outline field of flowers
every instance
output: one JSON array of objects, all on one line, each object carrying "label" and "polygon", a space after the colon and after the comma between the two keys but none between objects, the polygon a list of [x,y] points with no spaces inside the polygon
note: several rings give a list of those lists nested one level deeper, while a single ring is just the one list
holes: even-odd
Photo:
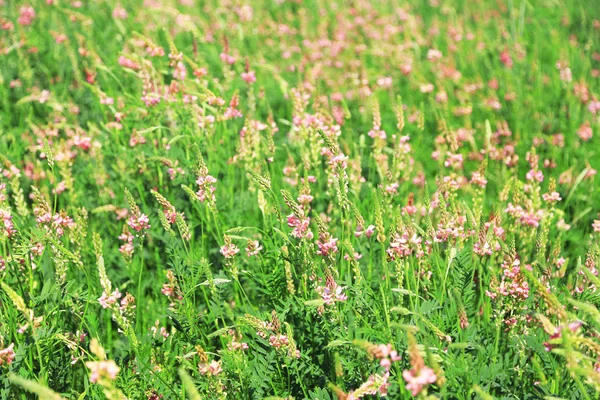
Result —
[{"label": "field of flowers", "polygon": [[596,174],[600,166],[600,7],[598,0],[339,0],[0,0],[0,399],[338,399],[593,399],[600,394],[600,188]]}]

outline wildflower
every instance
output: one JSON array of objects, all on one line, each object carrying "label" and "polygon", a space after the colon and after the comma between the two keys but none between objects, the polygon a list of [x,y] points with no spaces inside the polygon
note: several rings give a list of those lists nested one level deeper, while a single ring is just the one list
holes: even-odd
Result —
[{"label": "wildflower", "polygon": [[322,299],[326,305],[330,305],[336,302],[343,301],[347,301],[347,296],[343,293],[344,288],[340,286],[331,278],[330,278],[325,281],[327,282],[325,286],[320,286],[316,288],[317,293],[319,293]]},{"label": "wildflower", "polygon": [[207,69],[203,67],[202,68],[198,68],[193,71],[193,75],[198,78],[201,78],[207,75],[208,73]]},{"label": "wildflower", "polygon": [[226,53],[227,52],[222,52],[220,55],[221,60],[225,63],[231,65],[235,63],[236,62],[236,58],[235,57],[231,55]]},{"label": "wildflower", "polygon": [[2,224],[0,227],[1,228],[3,224],[4,231],[0,229],[0,233],[4,233],[9,238],[17,232],[14,226],[14,225],[10,211],[6,210],[0,209],[0,221]]},{"label": "wildflower", "polygon": [[119,309],[122,315],[127,318],[132,318],[134,314],[134,311],[136,307],[135,302],[135,298],[130,293],[126,293],[125,297],[121,300]]},{"label": "wildflower", "polygon": [[513,261],[504,261],[501,266],[502,272],[502,278],[499,286],[491,291],[486,291],[486,295],[494,300],[498,294],[518,300],[526,300],[529,296],[529,292],[530,290],[528,282],[524,278],[524,276],[521,272],[521,261],[516,257]]},{"label": "wildflower", "polygon": [[595,232],[600,233],[600,219],[597,219],[593,221],[592,227],[594,231]]},{"label": "wildflower", "polygon": [[359,252],[354,252],[353,255],[347,254],[344,255],[344,259],[348,261],[352,261],[350,260],[356,261],[360,260],[363,257],[362,254],[358,253]]},{"label": "wildflower", "polygon": [[231,259],[232,258],[239,252],[239,248],[234,244],[233,243],[229,243],[222,246],[220,249],[221,254],[227,259]]},{"label": "wildflower", "polygon": [[289,345],[289,341],[286,335],[280,335],[282,334],[278,335],[271,335],[269,339],[270,345],[276,348],[278,348],[285,347]]},{"label": "wildflower", "polygon": [[241,78],[246,82],[249,84],[256,82],[256,78],[255,73],[254,71],[247,71],[249,72],[245,72],[241,73]]},{"label": "wildflower", "polygon": [[44,104],[45,103],[49,100],[51,92],[47,90],[43,90],[40,94],[37,100],[40,104]]},{"label": "wildflower", "polygon": [[435,372],[431,368],[424,366],[420,370],[416,371],[414,369],[408,370],[403,371],[402,375],[407,383],[406,388],[411,391],[412,396],[417,396],[427,385],[435,383],[437,379]]},{"label": "wildflower", "polygon": [[243,115],[239,109],[237,108],[239,104],[239,96],[235,93],[231,100],[229,106],[225,111],[223,114],[223,119],[227,120],[232,119],[239,118],[243,117]]},{"label": "wildflower", "polygon": [[173,72],[173,78],[177,80],[183,81],[187,75],[187,71],[185,65],[180,60],[175,66]]},{"label": "wildflower", "polygon": [[118,60],[119,64],[124,67],[129,69],[136,70],[140,70],[141,66],[139,64],[132,60],[124,56],[120,56]]},{"label": "wildflower", "polygon": [[338,239],[336,238],[329,237],[329,235],[320,235],[320,239],[317,242],[318,249],[317,254],[325,257],[338,252],[337,243]]},{"label": "wildflower", "polygon": [[500,60],[507,68],[511,69],[513,66],[513,61],[508,51],[506,50],[505,50],[500,53]]},{"label": "wildflower", "polygon": [[116,19],[127,19],[128,15],[126,10],[120,5],[116,5],[112,13],[112,17]]},{"label": "wildflower", "polygon": [[550,203],[558,202],[558,201],[562,200],[559,193],[555,191],[551,193],[544,193],[542,196],[543,200]]},{"label": "wildflower", "polygon": [[221,362],[219,361],[212,360],[211,362],[207,364],[203,363],[199,364],[199,372],[203,375],[208,375],[215,376],[219,375],[222,371]]},{"label": "wildflower", "polygon": [[487,184],[487,180],[484,178],[482,174],[478,172],[474,172],[471,178],[470,183],[481,187],[481,188],[485,188]]},{"label": "wildflower", "polygon": [[183,296],[180,289],[175,275],[172,270],[167,270],[166,275],[167,283],[163,284],[161,291],[171,301],[170,306],[172,308],[175,306],[176,302],[182,300]]},{"label": "wildflower", "polygon": [[304,238],[309,239],[313,239],[313,233],[309,230],[310,218],[306,217],[302,218],[299,218],[293,214],[292,214],[287,217],[287,222],[289,227],[295,227],[291,234],[294,237],[300,239]]},{"label": "wildflower", "polygon": [[146,230],[150,228],[149,221],[148,217],[144,214],[143,213],[139,213],[136,215],[131,215],[128,219],[126,224],[137,232],[142,232],[140,231]]},{"label": "wildflower", "polygon": [[251,257],[257,255],[263,248],[257,240],[252,241],[249,240],[246,249],[246,253],[248,257]]},{"label": "wildflower", "polygon": [[117,290],[119,289],[115,289],[115,291],[109,294],[107,294],[104,290],[102,294],[102,295],[98,300],[103,309],[111,308],[116,302],[117,304],[118,299],[121,298],[121,293]]},{"label": "wildflower", "polygon": [[0,366],[5,365],[10,365],[14,359],[15,357],[14,347],[14,343],[11,343],[8,347],[1,350],[0,351]]},{"label": "wildflower", "polygon": [[579,128],[577,132],[577,135],[584,141],[588,141],[592,138],[593,134],[593,132],[589,122],[582,124]]},{"label": "wildflower", "polygon": [[31,25],[32,21],[36,17],[36,13],[33,7],[29,6],[22,6],[20,9],[20,14],[17,20],[18,23],[23,26],[27,26]]},{"label": "wildflower", "polygon": [[87,369],[90,369],[90,382],[95,383],[106,379],[111,381],[115,380],[120,369],[113,360],[105,360],[103,361],[86,362]]},{"label": "wildflower", "polygon": [[443,55],[442,56],[442,52],[436,49],[429,49],[427,55],[427,59],[430,61],[437,61],[441,59]]},{"label": "wildflower", "polygon": [[387,135],[385,131],[383,130],[378,126],[373,126],[373,128],[368,132],[368,136],[374,139],[377,138],[384,140],[387,138]]},{"label": "wildflower", "polygon": [[389,194],[396,194],[399,187],[399,184],[397,183],[393,183],[389,185],[388,184],[385,188],[385,191]]},{"label": "wildflower", "polygon": [[132,256],[134,249],[133,241],[134,237],[129,231],[125,228],[123,232],[118,238],[120,240],[125,242],[124,244],[119,247],[119,251],[127,258],[129,258]]},{"label": "wildflower", "polygon": [[162,335],[163,340],[166,340],[170,335],[166,327],[162,326],[159,330],[159,324],[160,324],[159,320],[156,320],[155,323],[150,329],[154,336],[158,335],[159,333],[161,337]]},{"label": "wildflower", "polygon": [[214,192],[216,191],[214,184],[218,180],[212,176],[208,174],[208,170],[205,166],[201,168],[196,182],[199,188],[196,194],[198,199],[202,202],[206,201],[208,199],[210,204],[216,200]]},{"label": "wildflower", "polygon": [[421,84],[419,88],[421,93],[429,93],[433,92],[434,88],[434,85],[430,83],[425,83],[427,84]]},{"label": "wildflower", "polygon": [[551,331],[546,330],[549,335],[549,340],[544,343],[545,350],[549,352],[556,346],[555,342],[561,342],[557,339],[562,339],[562,332],[567,329],[573,333],[577,333],[583,324],[581,321],[574,321],[556,328],[554,333],[549,332]]}]

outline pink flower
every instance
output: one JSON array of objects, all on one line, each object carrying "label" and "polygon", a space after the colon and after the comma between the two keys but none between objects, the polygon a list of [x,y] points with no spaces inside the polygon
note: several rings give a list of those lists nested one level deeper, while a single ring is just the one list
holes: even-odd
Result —
[{"label": "pink flower", "polygon": [[324,256],[324,257],[334,253],[337,253],[338,249],[336,244],[338,240],[337,238],[328,238],[330,239],[321,238],[317,243],[317,245],[319,249],[317,252],[318,255]]},{"label": "pink flower", "polygon": [[86,362],[86,366],[90,369],[90,380],[92,383],[96,383],[100,380],[105,378],[109,380],[115,380],[118,373],[120,369],[113,360],[107,360],[106,361],[90,362]]},{"label": "pink flower", "polygon": [[112,16],[113,18],[118,19],[127,19],[128,15],[127,12],[122,6],[118,5],[113,9]]},{"label": "pink flower", "polygon": [[199,371],[202,375],[206,375],[206,374],[210,375],[215,376],[221,373],[222,371],[221,363],[217,361],[213,360],[208,364],[199,364]]},{"label": "pink flower", "polygon": [[14,343],[11,343],[7,348],[0,350],[0,366],[4,365],[10,365],[14,359],[15,357],[14,347]]},{"label": "pink flower", "polygon": [[321,295],[322,300],[324,301],[326,305],[330,305],[336,302],[343,301],[347,301],[347,296],[343,293],[344,288],[340,286],[333,280],[330,282],[328,282],[326,286],[321,286],[316,288],[317,293]]},{"label": "pink flower", "polygon": [[287,217],[287,222],[289,227],[294,227],[294,229],[291,233],[292,236],[299,239],[305,238],[308,239],[313,239],[313,233],[309,230],[310,218],[306,217],[307,218],[299,218],[293,214],[292,214]]},{"label": "pink flower", "polygon": [[425,366],[418,371],[413,370],[415,369],[407,370],[403,371],[402,375],[407,383],[406,388],[412,392],[410,393],[414,396],[418,395],[427,385],[432,384],[436,382],[437,378],[434,371],[430,368]]},{"label": "pink flower", "polygon": [[271,335],[269,339],[271,346],[278,348],[287,346],[289,343],[289,339],[284,335]]},{"label": "pink flower", "polygon": [[137,216],[133,216],[135,215],[130,216],[127,221],[127,225],[129,226],[136,231],[139,232],[150,228],[149,221],[148,217],[144,214],[141,213]]},{"label": "pink flower", "polygon": [[20,25],[25,26],[29,26],[32,22],[36,15],[34,8],[30,6],[24,6],[20,8],[20,13],[19,17],[17,21]]},{"label": "pink flower", "polygon": [[141,67],[140,65],[134,61],[124,56],[120,56],[118,60],[119,64],[124,67],[130,69],[134,70],[138,70],[142,68]]},{"label": "pink flower", "polygon": [[506,50],[504,50],[500,55],[500,60],[507,68],[511,69],[513,66],[513,61],[508,51]]},{"label": "pink flower", "polygon": [[482,174],[478,172],[474,172],[472,175],[470,183],[482,187],[480,188],[485,188],[487,184],[487,181]]},{"label": "pink flower", "polygon": [[202,171],[198,177],[196,182],[200,189],[196,193],[197,197],[202,203],[208,199],[210,202],[214,202],[216,200],[214,192],[217,190],[214,185],[217,181],[217,179],[208,174],[207,171]]},{"label": "pink flower", "polygon": [[559,193],[555,191],[551,193],[544,193],[542,196],[543,200],[550,203],[558,202],[558,201],[562,200]]},{"label": "pink flower", "polygon": [[255,73],[254,71],[247,71],[249,72],[245,72],[241,73],[241,78],[246,82],[249,84],[256,82],[256,78]]},{"label": "pink flower", "polygon": [[374,126],[368,133],[369,136],[374,139],[377,138],[384,140],[387,138],[387,135],[385,131],[379,128],[381,127],[377,126]]},{"label": "pink flower", "polygon": [[247,246],[246,249],[246,253],[248,257],[251,257],[257,255],[263,248],[258,241],[249,241]]},{"label": "pink flower", "polygon": [[592,225],[592,229],[593,227],[594,232],[600,232],[600,219],[597,219],[596,221],[595,219]]},{"label": "pink flower", "polygon": [[109,308],[116,303],[117,303],[118,299],[121,298],[121,293],[117,290],[119,289],[114,289],[116,290],[109,295],[105,292],[103,292],[101,297],[97,300],[104,309],[105,309]]},{"label": "pink flower", "polygon": [[373,225],[369,225],[365,231],[365,235],[369,238],[374,234],[375,230],[375,226]]},{"label": "pink flower", "polygon": [[231,259],[232,258],[239,252],[239,248],[232,243],[222,246],[220,249],[221,254],[227,259]]},{"label": "pink flower", "polygon": [[593,134],[593,133],[592,129],[589,123],[585,123],[580,126],[577,132],[577,135],[584,141],[588,141],[592,138]]},{"label": "pink flower", "polygon": [[187,75],[187,71],[185,66],[180,60],[175,66],[174,70],[173,71],[173,78],[177,80],[183,81]]}]

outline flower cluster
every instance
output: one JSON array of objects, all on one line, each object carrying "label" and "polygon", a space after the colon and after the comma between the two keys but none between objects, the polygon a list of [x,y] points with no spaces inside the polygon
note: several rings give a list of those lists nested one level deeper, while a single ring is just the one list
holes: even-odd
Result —
[{"label": "flower cluster", "polygon": [[299,217],[294,214],[290,214],[287,218],[287,222],[288,226],[294,228],[291,234],[294,237],[300,239],[312,239],[314,234],[310,231],[309,227],[310,223],[310,217]]},{"label": "flower cluster", "polygon": [[5,365],[10,365],[13,361],[15,357],[14,347],[14,343],[11,343],[9,346],[0,350],[0,366]]}]

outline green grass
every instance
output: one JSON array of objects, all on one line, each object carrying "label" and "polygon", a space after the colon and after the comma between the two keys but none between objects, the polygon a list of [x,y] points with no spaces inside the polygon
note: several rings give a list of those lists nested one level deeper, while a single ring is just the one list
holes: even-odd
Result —
[{"label": "green grass", "polygon": [[[597,176],[600,120],[600,10],[595,1],[369,1],[343,2],[257,0],[224,2],[129,1],[59,2],[7,0],[0,8],[0,311],[0,398],[181,399],[297,399],[406,398],[593,399],[600,388],[600,324],[597,265],[600,261]],[[22,23],[29,4],[36,11],[30,25]],[[205,184],[204,202],[196,194],[207,175],[216,179]],[[413,374],[433,378],[422,385],[411,384]],[[244,82],[243,72],[255,71],[256,83]],[[385,139],[371,138],[376,127],[386,132]],[[232,102],[243,116],[230,119]],[[555,192],[562,198],[554,203],[543,196]],[[222,53],[236,58],[232,66],[222,60]],[[149,94],[158,101],[153,106],[142,100]],[[120,56],[140,67],[123,67]],[[593,136],[584,141],[587,125]]]}]

